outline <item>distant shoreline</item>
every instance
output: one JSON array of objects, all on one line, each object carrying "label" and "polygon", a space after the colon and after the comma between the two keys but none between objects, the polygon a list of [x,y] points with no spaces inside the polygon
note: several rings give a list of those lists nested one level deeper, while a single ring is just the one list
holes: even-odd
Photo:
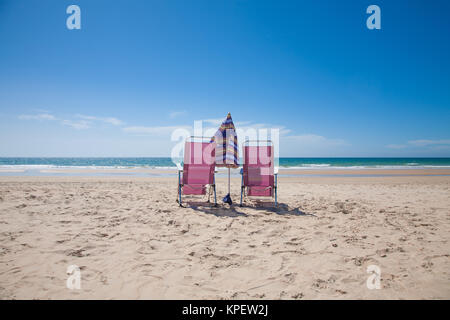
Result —
[{"label": "distant shoreline", "polygon": [[[99,177],[104,176],[123,177],[176,177],[177,169],[171,158],[167,157],[127,158],[112,157],[100,158],[77,157],[57,158],[32,158],[14,157],[10,158],[0,157],[0,176],[64,176],[86,176]],[[410,176],[426,175],[431,176],[441,175],[443,176],[450,175],[450,158],[289,158],[281,157],[278,162],[280,176],[309,177],[325,177],[346,176],[355,177]],[[217,177],[225,176],[227,172],[225,168],[217,168]],[[232,169],[231,173],[233,177],[240,177],[240,169]]]},{"label": "distant shoreline", "polygon": [[[104,167],[60,167],[38,166],[33,167],[25,166],[9,166],[11,167],[0,166],[0,176],[60,176],[64,177],[77,176],[97,177],[108,176],[118,177],[122,176],[127,177],[174,177],[178,174],[176,168],[126,168]],[[415,168],[346,168],[329,167],[325,168],[279,168],[279,175],[283,177],[343,177],[347,176],[352,177],[413,176],[450,176],[450,167],[441,168],[436,167],[424,168],[419,167]],[[219,178],[227,175],[227,169],[218,167],[216,176]],[[232,169],[231,172],[232,177],[240,177],[240,169]]]},{"label": "distant shoreline", "polygon": [[[176,166],[170,157],[103,157],[99,158],[81,157],[48,157],[44,158],[34,157],[0,157],[0,173],[11,172],[21,173],[26,172],[31,173],[36,171],[40,172],[45,171],[64,170],[88,170],[91,172],[97,171],[114,170],[114,172],[119,172],[116,170],[175,170]],[[352,157],[342,158],[328,158],[322,157],[312,158],[300,157],[296,158],[290,157],[280,157],[275,163],[281,170],[298,171],[304,172],[310,170],[319,171],[323,170],[330,171],[343,170],[347,171],[364,170],[409,170],[450,169],[450,158],[383,158],[379,157],[375,158],[356,158]],[[181,158],[177,161],[181,162]]]}]

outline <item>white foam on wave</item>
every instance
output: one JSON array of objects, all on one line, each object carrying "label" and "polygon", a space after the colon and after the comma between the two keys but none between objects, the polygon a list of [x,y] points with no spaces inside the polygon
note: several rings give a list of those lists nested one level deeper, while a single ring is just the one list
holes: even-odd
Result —
[{"label": "white foam on wave", "polygon": [[62,170],[66,169],[71,170],[81,169],[92,170],[104,170],[125,169],[144,169],[167,170],[171,170],[176,169],[176,167],[166,166],[69,166],[47,165],[0,165],[0,171],[11,170],[56,170]]},{"label": "white foam on wave", "polygon": [[[0,165],[0,172],[8,172],[43,171],[60,170],[60,171],[69,170],[67,171],[76,170],[99,170],[97,171],[106,170],[137,170],[141,169],[150,170],[177,170],[177,166],[151,166],[147,165],[141,166],[69,166],[47,165]],[[299,166],[280,166],[279,168],[283,170],[379,170],[386,169],[384,170],[421,169],[450,169],[450,165],[418,165],[414,163],[410,163],[406,165],[378,165],[366,166],[362,165],[354,166],[333,166],[329,164],[303,164]],[[216,170],[221,171],[227,170],[227,168],[221,167],[216,167]],[[232,171],[239,170],[240,168],[232,169]]]},{"label": "white foam on wave", "polygon": [[294,166],[290,167],[284,166],[280,166],[280,169],[287,170],[364,170],[369,169],[376,170],[389,169],[393,170],[412,169],[450,169],[450,166],[426,165],[418,166],[420,165],[385,165],[363,166],[330,166],[332,165],[324,166],[318,166],[316,165],[312,166],[307,165],[303,166]]}]

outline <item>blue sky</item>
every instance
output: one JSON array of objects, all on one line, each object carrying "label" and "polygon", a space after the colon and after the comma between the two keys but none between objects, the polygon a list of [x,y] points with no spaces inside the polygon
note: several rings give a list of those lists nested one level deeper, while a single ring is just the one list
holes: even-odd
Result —
[{"label": "blue sky", "polygon": [[[175,143],[170,141],[170,133],[177,127],[192,127],[194,120],[211,120],[206,123],[214,127],[230,111],[237,127],[281,128],[280,156],[450,156],[450,36],[450,1],[265,1],[261,0],[183,1],[158,1],[0,0],[0,156],[168,156]],[[81,7],[81,30],[68,30],[66,9],[71,3]],[[381,7],[381,30],[368,30],[366,9],[371,3]]]}]

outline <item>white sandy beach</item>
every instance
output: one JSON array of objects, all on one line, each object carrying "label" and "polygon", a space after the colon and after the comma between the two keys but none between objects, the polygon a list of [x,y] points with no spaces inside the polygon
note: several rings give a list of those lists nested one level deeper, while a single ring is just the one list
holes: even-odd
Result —
[{"label": "white sandy beach", "polygon": [[[176,202],[176,178],[100,177],[0,177],[0,299],[304,299],[450,299],[450,176],[425,176],[421,175],[365,177],[288,177],[281,175],[279,179],[279,209],[247,202],[244,207],[233,206],[232,210],[221,204],[216,208],[194,203],[188,208],[180,208]],[[66,289],[66,269],[70,264],[81,267],[81,290]],[[368,265],[378,265],[381,270],[381,289],[369,290],[366,285]],[[232,197],[237,203],[239,196],[239,178],[232,178]],[[218,178],[218,201],[226,192],[226,179]]]}]

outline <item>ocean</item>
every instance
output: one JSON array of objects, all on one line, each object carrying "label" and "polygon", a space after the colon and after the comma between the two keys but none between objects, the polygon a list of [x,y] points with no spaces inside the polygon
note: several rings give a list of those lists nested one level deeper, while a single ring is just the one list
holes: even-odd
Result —
[{"label": "ocean", "polygon": [[[78,168],[143,168],[166,169],[176,168],[170,157],[139,157],[135,158],[127,157],[106,157],[102,158],[76,157],[69,157],[65,158],[61,157],[48,158],[28,157],[2,157],[0,160],[0,171],[19,169],[25,170],[30,169]],[[433,168],[450,168],[450,158],[279,158],[279,164],[280,168],[287,169],[410,169]]]}]

